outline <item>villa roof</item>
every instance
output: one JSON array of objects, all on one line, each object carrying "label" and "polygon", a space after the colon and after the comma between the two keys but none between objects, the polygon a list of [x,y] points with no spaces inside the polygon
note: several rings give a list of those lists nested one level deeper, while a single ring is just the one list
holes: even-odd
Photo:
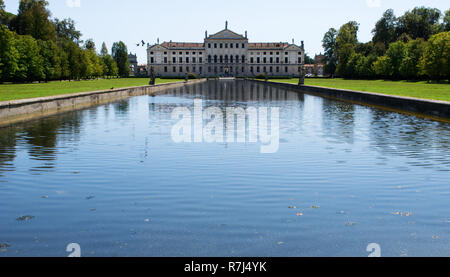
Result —
[{"label": "villa roof", "polygon": [[202,43],[197,43],[179,42],[165,42],[160,45],[162,46],[169,49],[200,49],[204,48],[204,44]]},{"label": "villa roof", "polygon": [[234,39],[245,40],[247,39],[243,36],[232,31],[228,29],[225,29],[215,34],[208,36],[207,40],[208,39]]},{"label": "villa roof", "polygon": [[248,49],[266,49],[271,50],[269,49],[278,50],[282,50],[288,47],[291,44],[289,44],[285,42],[279,42],[277,43],[249,43],[248,45]]}]

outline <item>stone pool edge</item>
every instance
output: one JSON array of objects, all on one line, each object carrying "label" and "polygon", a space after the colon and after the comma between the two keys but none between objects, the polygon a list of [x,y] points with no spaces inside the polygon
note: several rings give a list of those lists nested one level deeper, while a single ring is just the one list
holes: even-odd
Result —
[{"label": "stone pool edge", "polygon": [[450,102],[437,100],[432,100],[410,97],[391,95],[377,93],[348,90],[316,86],[301,85],[279,82],[267,82],[262,80],[246,79],[250,81],[286,88],[294,91],[328,97],[339,100],[347,100],[357,104],[374,106],[377,108],[385,108],[398,110],[418,114],[422,114],[427,116],[441,118],[449,120],[450,118]]},{"label": "stone pool edge", "polygon": [[108,103],[134,96],[149,94],[153,94],[165,90],[204,82],[208,79],[200,79],[198,80],[193,80],[159,84],[155,85],[149,85],[96,91],[84,92],[35,98],[6,101],[0,102],[0,127],[4,127],[13,124],[52,115],[70,111],[77,110]]}]

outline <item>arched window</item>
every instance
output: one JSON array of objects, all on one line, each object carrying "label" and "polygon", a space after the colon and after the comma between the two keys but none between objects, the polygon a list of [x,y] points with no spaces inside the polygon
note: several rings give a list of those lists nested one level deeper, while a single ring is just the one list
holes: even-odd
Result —
[{"label": "arched window", "polygon": [[[230,55],[230,63],[233,63],[234,61],[233,57],[234,56]],[[231,43],[231,45],[232,45],[232,44]]]},{"label": "arched window", "polygon": [[212,57],[210,54],[208,57],[208,63],[211,63],[212,59]]},{"label": "arched window", "polygon": [[225,55],[225,63],[228,63],[228,55]]},{"label": "arched window", "polygon": [[242,55],[242,63],[245,63],[245,55]]},{"label": "arched window", "polygon": [[239,63],[239,57],[240,56],[236,55],[236,63]]},{"label": "arched window", "polygon": [[214,58],[214,63],[217,63],[218,61],[217,55],[215,55]]},{"label": "arched window", "polygon": [[220,63],[223,63],[223,56],[221,54],[220,59]]}]

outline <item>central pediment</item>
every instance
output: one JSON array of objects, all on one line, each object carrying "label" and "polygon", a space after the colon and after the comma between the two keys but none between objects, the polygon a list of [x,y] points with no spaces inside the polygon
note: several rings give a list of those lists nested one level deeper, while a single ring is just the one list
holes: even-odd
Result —
[{"label": "central pediment", "polygon": [[236,33],[230,30],[226,29],[223,30],[215,34],[209,36],[207,39],[230,39],[245,40],[246,38],[242,35]]}]

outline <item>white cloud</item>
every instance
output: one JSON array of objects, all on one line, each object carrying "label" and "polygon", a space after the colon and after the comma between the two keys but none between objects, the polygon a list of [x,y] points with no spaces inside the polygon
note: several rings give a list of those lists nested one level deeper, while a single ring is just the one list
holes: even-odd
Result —
[{"label": "white cloud", "polygon": [[66,3],[69,8],[77,8],[81,7],[81,0],[66,0]]},{"label": "white cloud", "polygon": [[381,0],[366,0],[366,3],[369,8],[379,8],[381,5]]}]

